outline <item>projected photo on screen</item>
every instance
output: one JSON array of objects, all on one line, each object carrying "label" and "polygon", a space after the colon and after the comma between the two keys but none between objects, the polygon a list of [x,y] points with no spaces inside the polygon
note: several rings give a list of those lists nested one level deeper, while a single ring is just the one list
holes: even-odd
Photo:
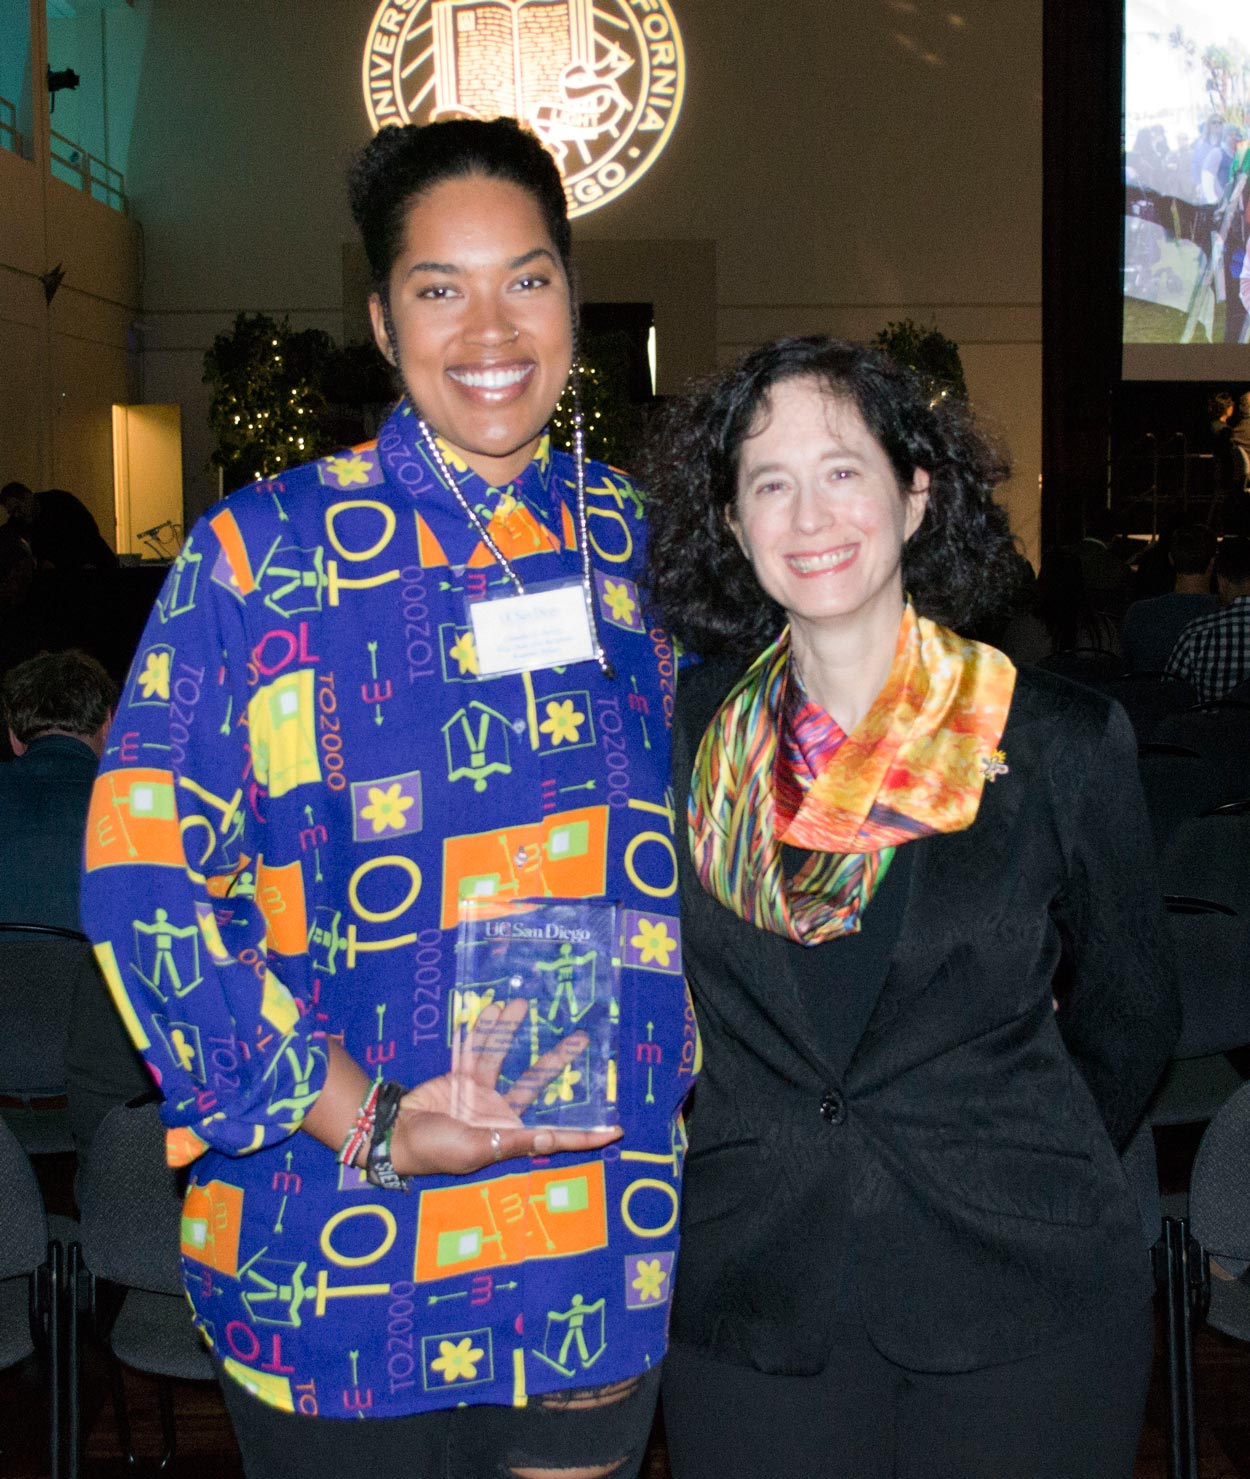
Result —
[{"label": "projected photo on screen", "polygon": [[1124,115],[1124,372],[1127,378],[1213,378],[1250,375],[1250,261],[1246,251],[1250,188],[1250,5],[1237,0],[1126,0]]}]

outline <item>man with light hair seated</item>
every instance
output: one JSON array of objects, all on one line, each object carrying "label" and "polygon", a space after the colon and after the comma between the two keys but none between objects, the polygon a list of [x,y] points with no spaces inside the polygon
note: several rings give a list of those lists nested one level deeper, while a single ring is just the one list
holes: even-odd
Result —
[{"label": "man with light hair seated", "polygon": [[117,700],[117,687],[99,662],[83,652],[72,650],[36,656],[9,670],[0,689],[0,703],[15,761],[0,768],[0,921],[46,924],[80,931],[79,888],[82,842],[92,787]]}]

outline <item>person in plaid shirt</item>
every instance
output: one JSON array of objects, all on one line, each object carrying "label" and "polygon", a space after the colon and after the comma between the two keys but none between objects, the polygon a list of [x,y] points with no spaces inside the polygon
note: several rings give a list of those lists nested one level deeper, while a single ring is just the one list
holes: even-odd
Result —
[{"label": "person in plaid shirt", "polygon": [[1216,612],[1196,618],[1184,628],[1168,660],[1165,673],[1191,682],[1203,703],[1217,700],[1250,676],[1250,538],[1227,537],[1221,542],[1215,561],[1221,608]]}]

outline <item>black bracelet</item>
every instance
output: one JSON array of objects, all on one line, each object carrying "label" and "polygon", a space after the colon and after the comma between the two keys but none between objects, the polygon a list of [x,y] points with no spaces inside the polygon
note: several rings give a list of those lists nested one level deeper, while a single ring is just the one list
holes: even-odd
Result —
[{"label": "black bracelet", "polygon": [[384,1081],[379,1087],[375,1110],[375,1116],[365,1169],[366,1180],[372,1185],[386,1190],[407,1192],[411,1191],[411,1178],[400,1175],[394,1168],[391,1157],[392,1137],[402,1098],[407,1091],[403,1085],[395,1081]]}]

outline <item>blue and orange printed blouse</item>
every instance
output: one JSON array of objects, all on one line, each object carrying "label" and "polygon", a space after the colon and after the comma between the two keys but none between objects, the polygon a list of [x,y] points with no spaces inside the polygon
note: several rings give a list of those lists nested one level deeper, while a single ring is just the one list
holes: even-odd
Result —
[{"label": "blue and orange printed blouse", "polygon": [[[465,602],[504,576],[425,457],[408,403],[401,402],[372,448],[325,458],[233,495],[196,525],[168,576],[135,658],[95,789],[86,838],[83,914],[118,1010],[164,1094],[170,1163],[192,1166],[181,1231],[183,1262],[194,1317],[229,1375],[274,1407],[330,1418],[398,1416],[461,1404],[524,1404],[530,1395],[624,1380],[659,1361],[665,1349],[684,1139],[679,1110],[697,1067],[697,1035],[681,972],[669,742],[675,667],[667,637],[645,623],[637,580],[645,538],[639,494],[621,472],[591,462],[587,490],[597,618],[616,678],[594,664],[481,679]],[[615,899],[624,920],[616,1107],[625,1137],[603,1152],[504,1162],[469,1177],[418,1177],[411,1195],[378,1191],[298,1127],[323,1081],[329,1035],[373,1074],[414,1085],[449,1069],[458,900],[466,897]],[[527,583],[578,577],[572,460],[544,443],[514,484],[493,490],[445,449],[463,491]]]}]

